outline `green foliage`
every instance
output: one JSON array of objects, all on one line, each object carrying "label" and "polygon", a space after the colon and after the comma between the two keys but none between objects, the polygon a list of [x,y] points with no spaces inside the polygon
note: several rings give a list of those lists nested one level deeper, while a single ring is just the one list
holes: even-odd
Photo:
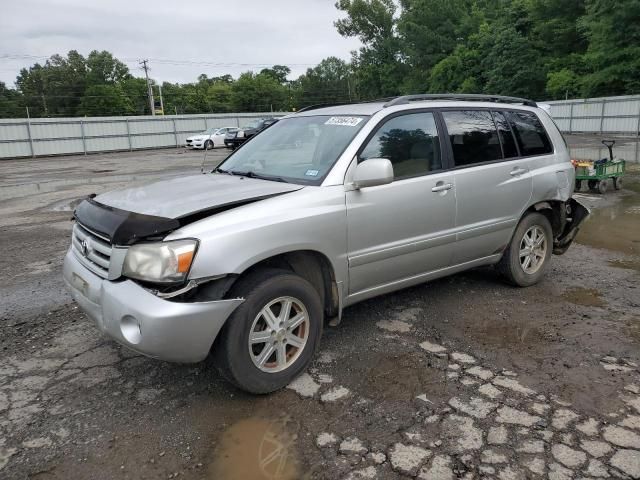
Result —
[{"label": "green foliage", "polygon": [[589,42],[588,49],[585,58],[587,73],[582,80],[582,93],[589,96],[626,94],[640,91],[640,21],[640,0],[586,0],[586,13],[579,21],[579,25]]},{"label": "green foliage", "polygon": [[232,85],[232,91],[231,104],[234,110],[242,112],[247,111],[261,112],[262,111],[280,111],[287,108],[287,94],[280,82],[269,73],[262,72],[258,74],[251,72],[244,72]]},{"label": "green foliage", "polygon": [[317,104],[333,102],[339,103],[348,102],[354,99],[354,95],[352,92],[352,72],[350,66],[344,61],[335,57],[330,57],[321,61],[316,67],[307,69],[306,73],[300,76],[297,81],[294,92],[295,94],[295,103],[299,108]]},{"label": "green foliage", "polygon": [[[640,0],[337,0],[335,5],[341,16],[334,25],[341,36],[357,38],[363,45],[353,53],[350,63],[331,56],[293,80],[289,66],[277,65],[254,72],[245,72],[235,79],[230,75],[212,76],[203,73],[191,84],[162,83],[165,114],[247,111],[288,111],[311,105],[375,99],[406,93],[435,92],[485,93],[523,96],[537,99],[629,94],[640,92]],[[72,49],[67,55],[53,55],[43,64],[37,63],[20,71],[13,90],[0,82],[0,117],[24,116],[28,106],[31,116],[113,115],[150,114],[146,79],[133,77],[125,64],[106,51],[92,51],[86,58]],[[154,96],[159,94],[154,84]]]}]

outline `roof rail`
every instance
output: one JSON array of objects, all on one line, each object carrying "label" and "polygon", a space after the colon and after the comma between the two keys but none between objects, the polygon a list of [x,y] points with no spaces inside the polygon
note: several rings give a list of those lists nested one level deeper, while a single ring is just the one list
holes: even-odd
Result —
[{"label": "roof rail", "polygon": [[318,109],[328,107],[346,105],[349,103],[327,103],[323,104],[317,104],[304,107],[292,113],[298,113],[306,111]]},{"label": "roof rail", "polygon": [[515,97],[495,95],[471,94],[417,94],[413,95],[406,95],[397,97],[386,103],[385,102],[384,108],[396,105],[401,105],[408,104],[415,101],[440,100],[476,101],[507,103],[516,103],[531,107],[537,107],[536,102],[527,99]]}]

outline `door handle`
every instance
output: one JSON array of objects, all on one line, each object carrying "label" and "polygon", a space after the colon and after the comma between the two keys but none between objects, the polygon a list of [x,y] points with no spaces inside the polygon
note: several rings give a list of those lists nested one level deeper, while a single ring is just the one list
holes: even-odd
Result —
[{"label": "door handle", "polygon": [[435,185],[437,186],[432,187],[431,191],[435,193],[442,192],[449,190],[453,188],[453,184],[451,183],[447,183],[439,182]]},{"label": "door handle", "polygon": [[519,167],[515,167],[510,173],[511,176],[519,176],[524,174],[528,172],[528,170],[524,168]]}]

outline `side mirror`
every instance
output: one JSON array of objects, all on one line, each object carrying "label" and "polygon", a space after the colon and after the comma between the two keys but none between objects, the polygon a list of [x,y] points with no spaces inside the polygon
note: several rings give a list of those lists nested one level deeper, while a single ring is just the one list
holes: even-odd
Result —
[{"label": "side mirror", "polygon": [[355,170],[353,181],[354,186],[358,189],[368,187],[388,184],[393,182],[394,178],[393,166],[389,159],[381,158],[372,158],[364,161],[358,164]]}]

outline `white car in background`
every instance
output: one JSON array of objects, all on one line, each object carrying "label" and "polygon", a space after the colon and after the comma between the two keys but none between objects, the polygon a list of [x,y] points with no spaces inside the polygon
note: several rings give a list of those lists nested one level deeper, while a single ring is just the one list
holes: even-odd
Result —
[{"label": "white car in background", "polygon": [[237,127],[217,127],[215,128],[210,128],[196,135],[188,137],[186,140],[186,146],[190,148],[199,149],[207,148],[208,149],[214,148],[220,146],[224,146],[224,139],[227,133],[239,131]]}]

